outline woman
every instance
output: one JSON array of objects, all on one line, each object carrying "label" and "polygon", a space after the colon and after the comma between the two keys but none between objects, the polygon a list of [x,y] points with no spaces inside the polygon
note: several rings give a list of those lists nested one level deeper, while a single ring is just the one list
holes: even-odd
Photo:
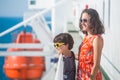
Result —
[{"label": "woman", "polygon": [[100,62],[101,58],[102,50],[104,44],[102,36],[101,36],[104,32],[104,27],[101,21],[100,20],[99,16],[96,10],[92,9],[84,9],[81,15],[80,20],[79,26],[81,30],[85,35],[83,40],[79,48],[78,61],[77,77],[77,80],[102,80],[102,75],[100,69]]}]

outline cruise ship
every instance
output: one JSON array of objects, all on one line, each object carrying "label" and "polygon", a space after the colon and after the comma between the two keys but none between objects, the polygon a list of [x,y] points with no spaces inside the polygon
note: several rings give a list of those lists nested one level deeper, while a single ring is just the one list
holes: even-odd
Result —
[{"label": "cruise ship", "polygon": [[119,21],[120,17],[119,12],[120,14],[119,5],[120,0],[11,0],[13,1],[7,0],[1,0],[0,3],[0,80],[55,80],[55,76],[56,72],[58,57],[56,50],[53,45],[53,39],[57,34],[61,33],[66,32],[70,33],[73,37],[75,42],[74,46],[72,50],[76,53],[78,52],[78,48],[83,38],[83,34],[81,32],[79,28],[79,18],[82,10],[86,8],[92,8],[96,9],[99,13],[101,19],[104,24],[105,28],[105,33],[103,36],[105,45],[104,46],[102,54],[101,63],[101,67],[103,78],[103,80],[120,80],[120,46],[119,38],[120,30],[119,32],[120,27],[120,23]]}]

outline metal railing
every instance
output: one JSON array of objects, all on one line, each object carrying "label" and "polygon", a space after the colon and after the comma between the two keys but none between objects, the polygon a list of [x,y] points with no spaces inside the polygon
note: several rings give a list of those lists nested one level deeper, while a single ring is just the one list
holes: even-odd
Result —
[{"label": "metal railing", "polygon": [[[61,5],[62,4],[66,1],[70,1],[68,0],[61,0],[59,1],[54,5],[49,8],[39,12],[27,19],[21,22],[14,26],[13,26],[10,28],[0,33],[0,37],[4,36],[5,35],[18,28],[24,25],[25,25],[30,22],[33,21],[39,17],[41,17],[46,13],[56,7]],[[44,50],[42,51],[36,51],[38,52],[34,51],[18,51],[18,54],[16,50],[16,52],[9,52],[9,53],[5,51],[0,51],[0,56],[7,56],[14,55],[12,56],[17,55],[15,56],[19,55],[18,56],[22,55],[27,56],[38,56],[42,55],[43,56],[47,56],[43,53],[55,53],[51,51],[54,51],[54,48],[51,48],[48,44],[46,47],[44,46]],[[35,48],[37,47],[40,48],[42,47],[43,48],[43,46],[40,45],[42,44],[22,44],[24,43],[20,44],[16,44],[14,43],[10,44],[0,43],[0,49],[5,47],[8,48],[12,47],[13,48],[22,48],[20,47],[25,48],[32,48],[30,47]],[[44,21],[46,25],[46,22],[45,21],[43,18],[42,21],[38,21],[41,22],[39,24],[40,26],[40,24],[43,25],[44,23]],[[35,52],[34,53],[34,54],[31,53]],[[48,35],[51,36],[53,35]],[[40,20],[42,19],[38,19]]]}]

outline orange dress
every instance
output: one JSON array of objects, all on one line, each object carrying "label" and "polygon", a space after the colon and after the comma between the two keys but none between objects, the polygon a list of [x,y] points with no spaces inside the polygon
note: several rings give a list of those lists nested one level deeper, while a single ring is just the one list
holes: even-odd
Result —
[{"label": "orange dress", "polygon": [[[93,44],[92,46],[93,40],[94,40],[96,36],[101,36],[99,35],[96,35],[92,36],[88,38],[86,37],[88,36],[85,36],[82,43],[79,48],[79,56],[78,54],[79,58],[78,64],[77,75],[77,80],[90,80],[90,76],[93,65],[94,64],[93,59],[94,58],[93,55],[94,54],[93,51]],[[102,80],[102,75],[100,70],[98,70],[98,72],[96,76],[96,80]]]}]

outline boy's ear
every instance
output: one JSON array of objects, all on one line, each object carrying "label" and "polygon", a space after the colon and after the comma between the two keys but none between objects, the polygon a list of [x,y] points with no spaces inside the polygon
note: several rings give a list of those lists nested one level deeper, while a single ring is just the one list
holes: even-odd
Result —
[{"label": "boy's ear", "polygon": [[66,45],[68,48],[69,50],[69,44],[66,44]]}]

